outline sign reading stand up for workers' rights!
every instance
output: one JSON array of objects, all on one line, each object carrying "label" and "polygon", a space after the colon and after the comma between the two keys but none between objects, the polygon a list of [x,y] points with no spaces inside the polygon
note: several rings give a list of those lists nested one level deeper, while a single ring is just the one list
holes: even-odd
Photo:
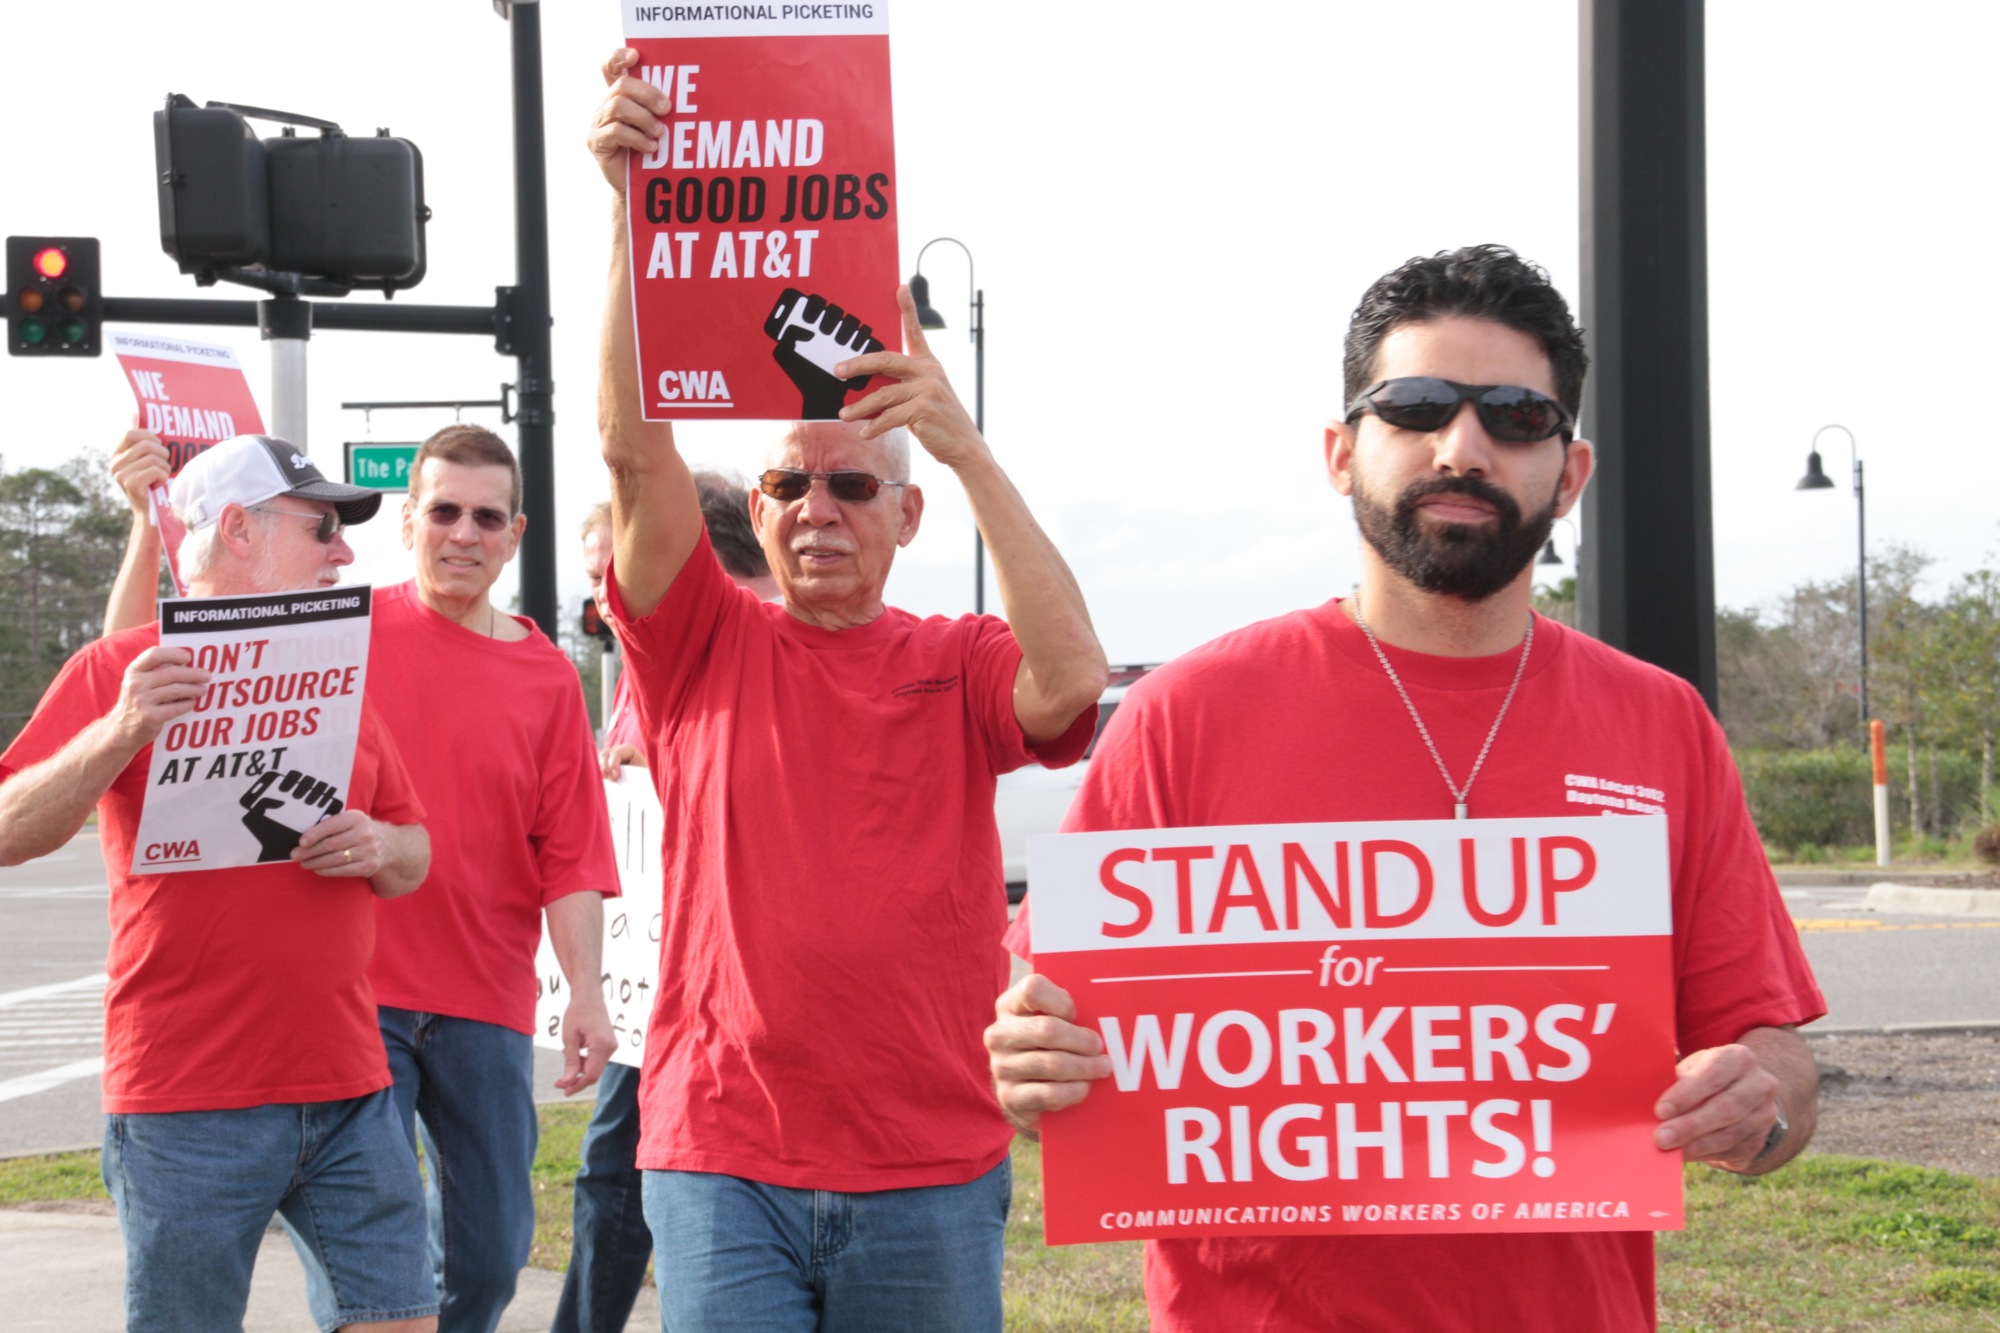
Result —
[{"label": "sign reading stand up for workers' rights!", "polygon": [[639,368],[644,419],[829,419],[869,389],[870,377],[840,378],[833,369],[843,361],[899,342],[896,196],[886,0],[824,0],[814,3],[651,4],[626,2],[624,31],[641,60],[633,73],[672,99],[658,151],[629,157],[628,218]]},{"label": "sign reading stand up for workers' rights!", "polygon": [[1237,826],[1059,835],[1030,842],[1034,966],[1074,996],[1080,1022],[1099,1031],[1114,1069],[1079,1106],[1043,1118],[1046,1238],[1052,1244],[1153,1237],[1677,1229],[1683,1224],[1681,1156],[1653,1147],[1654,1105],[1675,1075],[1668,851],[1664,816]]}]

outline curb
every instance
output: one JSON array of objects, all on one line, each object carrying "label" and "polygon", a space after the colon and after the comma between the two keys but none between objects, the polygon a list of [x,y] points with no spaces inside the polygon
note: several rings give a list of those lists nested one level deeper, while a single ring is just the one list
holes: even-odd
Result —
[{"label": "curb", "polygon": [[1953,1021],[1871,1025],[1811,1026],[1799,1029],[1800,1036],[1876,1036],[1987,1035],[2000,1033],[2000,1020],[1964,1020]]},{"label": "curb", "polygon": [[1989,889],[1922,886],[1878,881],[1870,887],[1862,902],[1863,909],[1887,913],[1955,915],[2000,915],[2000,890]]},{"label": "curb", "polygon": [[87,1152],[100,1152],[102,1148],[102,1140],[85,1144],[0,1152],[0,1162],[45,1157],[70,1155]]},{"label": "curb", "polygon": [[1886,874],[1894,874],[1905,880],[1919,882],[1929,879],[1955,878],[1970,873],[1965,867],[1945,869],[1879,867],[1851,870],[1829,870],[1774,867],[1773,875],[1780,886],[1790,888],[1863,887],[1881,882]]}]

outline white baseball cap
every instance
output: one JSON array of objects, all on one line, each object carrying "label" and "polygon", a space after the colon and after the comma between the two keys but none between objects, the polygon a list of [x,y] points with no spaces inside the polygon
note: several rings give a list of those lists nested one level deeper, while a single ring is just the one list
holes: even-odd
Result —
[{"label": "white baseball cap", "polygon": [[343,524],[361,524],[376,515],[383,497],[379,491],[327,481],[304,453],[282,439],[261,435],[240,435],[219,442],[188,462],[170,484],[170,503],[191,531],[216,521],[229,503],[246,508],[282,496],[333,503]]}]

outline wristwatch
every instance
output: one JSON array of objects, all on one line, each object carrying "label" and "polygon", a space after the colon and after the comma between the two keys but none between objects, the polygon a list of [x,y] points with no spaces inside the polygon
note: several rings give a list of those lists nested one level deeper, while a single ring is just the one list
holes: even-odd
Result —
[{"label": "wristwatch", "polygon": [[1767,1136],[1762,1147],[1756,1157],[1760,1158],[1769,1154],[1782,1143],[1789,1129],[1789,1124],[1780,1101],[1774,1100],[1773,1107],[1776,1119]]}]

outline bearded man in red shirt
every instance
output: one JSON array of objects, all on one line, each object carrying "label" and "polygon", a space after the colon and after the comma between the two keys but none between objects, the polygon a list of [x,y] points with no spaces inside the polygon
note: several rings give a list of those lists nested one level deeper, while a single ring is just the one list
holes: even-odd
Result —
[{"label": "bearded man in red shirt", "polygon": [[[1345,346],[1346,414],[1325,431],[1326,464],[1336,492],[1352,497],[1364,545],[1356,595],[1251,626],[1190,652],[1134,685],[1111,723],[1064,827],[1068,831],[1573,814],[1566,775],[1604,773],[1658,792],[1669,826],[1679,1076],[1656,1103],[1655,1147],[1742,1174],[1761,1174],[1797,1155],[1811,1135],[1816,1109],[1816,1067],[1795,1029],[1825,1009],[1771,875],[1721,729],[1687,683],[1532,613],[1531,563],[1555,519],[1574,506],[1591,473],[1592,446],[1573,434],[1586,369],[1583,339],[1545,273],[1501,247],[1477,246],[1410,262],[1373,284],[1354,316]],[[1145,1286],[1155,1329],[1519,1331],[1652,1329],[1655,1325],[1652,1236],[1644,1232],[1175,1239],[1148,1242]],[[1001,1107],[1024,1132],[1082,1099],[1112,1068],[1096,1031],[1079,1025],[1072,996],[1032,974],[1004,993],[986,1039]],[[1008,937],[1017,954],[1029,953],[1025,910]]]}]

